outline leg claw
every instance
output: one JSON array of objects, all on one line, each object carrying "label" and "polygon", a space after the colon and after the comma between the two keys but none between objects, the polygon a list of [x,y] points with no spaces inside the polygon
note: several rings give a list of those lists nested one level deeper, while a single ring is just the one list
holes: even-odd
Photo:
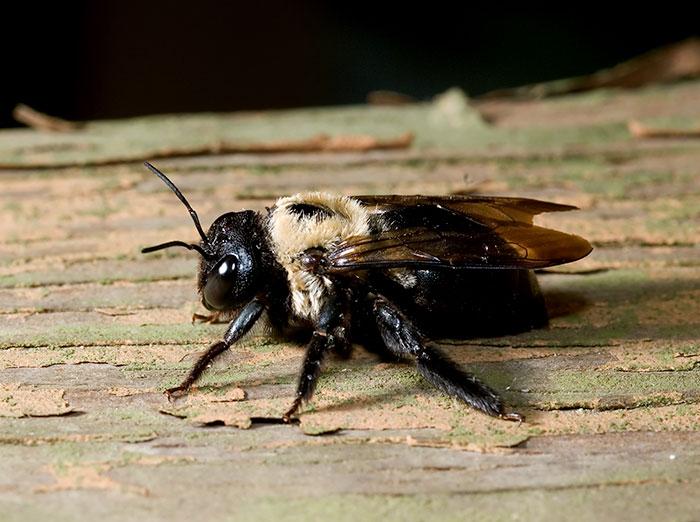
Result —
[{"label": "leg claw", "polygon": [[192,316],[192,324],[195,324],[197,322],[213,324],[217,324],[225,321],[221,321],[221,315],[218,311],[208,315],[206,315],[195,313]]},{"label": "leg claw", "polygon": [[292,416],[295,414],[302,402],[300,398],[296,398],[292,405],[286,413],[282,417],[283,422],[287,424],[291,423],[293,420]]},{"label": "leg claw", "polygon": [[524,416],[520,414],[515,412],[510,412],[512,413],[506,413],[502,414],[499,416],[501,419],[514,422],[518,422],[520,424],[525,420]]},{"label": "leg claw", "polygon": [[168,389],[164,392],[170,402],[171,402],[186,395],[189,391],[189,387],[178,386],[173,388]]}]

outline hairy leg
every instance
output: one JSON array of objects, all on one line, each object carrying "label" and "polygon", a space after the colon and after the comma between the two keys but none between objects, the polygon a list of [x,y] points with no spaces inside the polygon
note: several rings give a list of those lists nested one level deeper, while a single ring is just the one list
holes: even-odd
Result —
[{"label": "hairy leg", "polygon": [[186,394],[190,387],[197,381],[212,362],[222,353],[230,348],[232,344],[236,342],[247,333],[260,316],[264,309],[264,305],[262,301],[256,298],[246,305],[232,322],[224,335],[224,339],[213,344],[196,362],[190,371],[187,376],[179,386],[166,390],[166,393],[169,398],[175,398]]},{"label": "hairy leg", "polygon": [[283,421],[288,422],[302,404],[311,398],[315,389],[321,370],[323,362],[330,351],[334,350],[342,356],[346,351],[349,357],[350,346],[349,339],[350,313],[347,305],[348,301],[346,296],[333,295],[327,302],[322,310],[317,324],[307,348],[299,379],[295,398],[291,406],[283,416]]},{"label": "hairy leg", "polygon": [[394,306],[384,298],[378,297],[372,302],[378,328],[387,348],[397,356],[414,358],[418,370],[424,378],[439,389],[451,396],[458,398],[475,408],[490,415],[509,420],[522,421],[522,416],[516,413],[505,413],[501,399],[497,394],[469,373],[465,372],[435,348],[427,345],[423,336],[413,324]]},{"label": "hairy leg", "polygon": [[335,340],[334,335],[315,331],[307,348],[299,379],[295,398],[291,406],[283,416],[283,421],[288,422],[301,405],[304,402],[309,400],[313,394],[321,371],[322,364],[327,354],[333,347]]}]

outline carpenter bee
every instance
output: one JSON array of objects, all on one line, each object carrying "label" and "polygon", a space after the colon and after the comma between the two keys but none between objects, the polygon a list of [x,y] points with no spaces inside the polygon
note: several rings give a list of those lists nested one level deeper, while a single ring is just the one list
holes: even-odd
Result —
[{"label": "carpenter bee", "polygon": [[171,397],[183,396],[217,357],[245,335],[265,312],[272,330],[289,339],[305,333],[308,341],[295,396],[283,419],[286,423],[312,396],[325,358],[331,352],[348,358],[354,342],[383,357],[413,360],[419,373],[438,389],[487,414],[509,420],[523,420],[519,413],[507,413],[498,394],[450,360],[429,340],[513,333],[547,325],[546,307],[532,270],[579,260],[591,252],[591,245],[581,237],[533,225],[533,215],[576,209],[571,206],[523,198],[472,196],[343,196],[317,192],[303,193],[281,198],[265,213],[248,210],[225,213],[216,219],[205,234],[196,212],[171,180],[149,163],[145,163],[177,196],[190,213],[201,242],[172,241],[142,249],[143,254],[175,246],[195,250],[201,257],[197,286],[204,306],[216,317],[232,318],[223,338],[201,355],[180,385],[165,392]]}]

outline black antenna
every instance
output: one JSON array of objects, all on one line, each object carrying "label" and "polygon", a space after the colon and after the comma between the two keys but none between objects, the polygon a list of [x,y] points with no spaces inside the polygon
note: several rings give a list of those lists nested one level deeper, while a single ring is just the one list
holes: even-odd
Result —
[{"label": "black antenna", "polygon": [[[197,230],[204,244],[208,244],[208,239],[201,226],[197,213],[190,205],[184,196],[171,180],[163,173],[147,161],[143,164],[161,179],[175,194],[181,202],[185,205],[191,216]],[[170,246],[185,246],[190,249],[194,249],[203,254],[203,250],[200,248],[189,248],[195,246],[180,242],[165,243]],[[168,248],[159,244],[158,247]]]},{"label": "black antenna", "polygon": [[141,251],[141,253],[148,253],[159,250],[177,246],[186,248],[189,250],[195,250],[205,258],[208,258],[209,256],[206,251],[196,244],[190,244],[180,241],[171,241],[164,243],[144,248]]}]

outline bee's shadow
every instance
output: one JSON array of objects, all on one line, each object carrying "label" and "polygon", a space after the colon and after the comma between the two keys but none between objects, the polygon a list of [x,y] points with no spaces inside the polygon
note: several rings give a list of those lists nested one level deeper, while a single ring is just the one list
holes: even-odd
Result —
[{"label": "bee's shadow", "polygon": [[[388,405],[404,399],[410,395],[430,393],[441,394],[433,388],[426,382],[419,385],[403,383],[392,386],[382,392],[364,396],[361,389],[347,397],[314,409],[328,413],[343,413],[355,410],[361,410],[373,406]],[[298,376],[295,371],[286,371],[260,378],[250,377],[234,383],[208,384],[206,389],[220,391],[235,387],[241,387],[250,391],[256,388],[262,393],[253,392],[251,398],[268,398],[280,401],[280,411],[284,411],[287,405],[285,401],[286,394],[272,390],[289,387],[289,403],[293,398],[293,386]],[[582,311],[591,306],[590,301],[576,292],[553,290],[544,292],[544,296],[548,315],[550,319],[565,317]],[[324,377],[333,376],[336,380],[343,377],[341,368],[342,358],[334,357],[327,366],[321,378],[319,391],[322,393]],[[377,364],[386,363],[379,355],[368,353],[354,370],[365,371]],[[498,365],[503,382],[516,382],[518,377],[516,369],[506,365]],[[254,424],[275,424],[282,423],[281,417],[254,417]],[[494,336],[514,335],[514,331],[505,324],[503,332],[494,332]],[[392,360],[391,364],[413,367],[412,362]],[[468,344],[474,339],[448,343],[456,348],[462,343]],[[363,352],[362,348],[356,346],[355,355]],[[299,365],[303,356],[300,349]],[[367,386],[372,386],[369,378]],[[502,393],[506,390],[497,390]]]},{"label": "bee's shadow", "polygon": [[587,298],[580,294],[572,291],[553,290],[543,292],[549,319],[561,318],[581,312],[593,305]]},{"label": "bee's shadow", "polygon": [[[291,381],[295,382],[298,376],[296,372],[283,372],[261,378],[250,378],[235,382],[210,384],[202,385],[202,391],[209,393],[220,393],[239,387],[245,389],[248,394],[248,399],[272,399],[280,402],[279,412],[284,411],[294,398],[294,387],[286,383]],[[323,406],[315,407],[315,411],[332,412],[344,412],[352,410],[362,410],[374,405],[387,405],[413,394],[418,393],[441,394],[426,382],[422,382],[417,388],[415,384],[403,383],[398,383],[379,393],[374,393],[370,395],[363,395],[363,389],[355,390],[345,398],[334,400],[329,404]],[[324,382],[324,377],[330,377],[337,381],[344,375],[341,358],[333,358],[326,367],[319,384],[319,392],[323,394]],[[376,357],[369,358],[363,357],[360,365],[354,367],[353,371],[363,372],[369,370],[372,366],[383,363]],[[281,418],[254,416],[255,422],[261,424],[275,424],[282,423]],[[410,361],[400,361],[392,364],[404,366],[413,366]],[[371,378],[367,378],[367,390],[372,387]],[[289,393],[281,392],[282,388]]]}]

